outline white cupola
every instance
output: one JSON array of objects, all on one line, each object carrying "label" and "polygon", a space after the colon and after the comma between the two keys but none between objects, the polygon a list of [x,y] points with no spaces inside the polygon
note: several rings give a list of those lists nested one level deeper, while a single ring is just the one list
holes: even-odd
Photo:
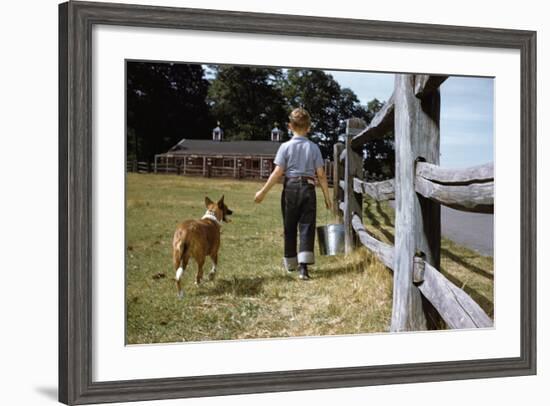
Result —
[{"label": "white cupola", "polygon": [[220,123],[219,120],[217,123],[217,127],[213,129],[212,133],[212,137],[213,141],[223,141],[223,137],[224,133],[222,128],[220,127]]}]

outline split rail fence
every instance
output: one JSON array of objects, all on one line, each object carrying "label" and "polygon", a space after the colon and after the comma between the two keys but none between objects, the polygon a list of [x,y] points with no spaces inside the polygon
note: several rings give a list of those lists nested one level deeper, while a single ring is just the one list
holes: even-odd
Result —
[{"label": "split rail fence", "polygon": [[[345,241],[346,253],[351,252],[359,242],[374,253],[393,273],[393,298],[391,331],[413,331],[427,329],[427,321],[422,304],[422,294],[433,306],[450,329],[492,327],[493,321],[469,295],[451,282],[439,271],[441,234],[440,205],[471,212],[492,213],[494,205],[494,176],[492,163],[460,170],[445,169],[439,166],[440,134],[440,96],[439,87],[447,77],[441,76],[398,74],[395,79],[394,93],[368,126],[360,119],[347,120],[345,145],[339,143],[334,146],[334,213],[341,216],[345,227]],[[363,174],[363,146],[367,141],[384,136],[393,129],[395,136],[395,152],[396,158],[395,179],[378,182],[365,182]],[[365,194],[378,201],[395,199],[395,246],[379,241],[367,231],[362,221],[362,202]]]}]

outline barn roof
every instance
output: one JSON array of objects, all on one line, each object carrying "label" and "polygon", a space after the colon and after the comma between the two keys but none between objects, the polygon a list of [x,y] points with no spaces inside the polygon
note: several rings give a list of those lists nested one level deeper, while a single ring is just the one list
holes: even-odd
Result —
[{"label": "barn roof", "polygon": [[265,155],[274,156],[281,144],[279,142],[254,140],[238,141],[221,141],[189,139],[183,139],[163,155],[187,155],[191,154],[202,155],[241,155],[245,156],[254,155]]}]

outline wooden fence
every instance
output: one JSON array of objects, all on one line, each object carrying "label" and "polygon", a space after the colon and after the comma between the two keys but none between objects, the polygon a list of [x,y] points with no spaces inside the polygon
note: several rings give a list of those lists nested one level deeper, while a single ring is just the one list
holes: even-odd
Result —
[{"label": "wooden fence", "polygon": [[[228,166],[217,166],[212,164],[212,161],[207,158],[200,158],[193,161],[189,159],[184,160],[185,165],[176,161],[158,162],[154,163],[138,161],[127,161],[126,168],[126,172],[166,174],[172,174],[190,176],[217,177],[222,177],[240,179],[255,179],[264,180],[268,178],[272,170],[272,166],[268,167],[250,168],[240,165]],[[325,160],[325,170],[329,186],[332,186],[333,172],[334,165],[330,160]]]},{"label": "wooden fence", "polygon": [[[468,328],[491,327],[494,322],[471,297],[440,273],[440,248],[441,238],[440,205],[471,212],[492,213],[494,202],[494,176],[492,163],[460,170],[450,170],[439,167],[440,135],[439,131],[440,103],[439,87],[447,77],[441,76],[398,74],[395,79],[394,93],[368,126],[360,119],[350,119],[347,123],[345,146],[340,143],[334,146],[334,175],[334,213],[340,215],[345,226],[345,247],[347,254],[360,243],[368,248],[394,273],[391,331],[411,331],[427,329],[427,323],[422,304],[422,295],[433,305],[449,328]],[[383,136],[393,129],[395,134],[396,173],[395,179],[379,182],[364,182],[362,147],[367,141]],[[362,221],[362,202],[365,194],[378,201],[396,199],[395,246],[379,241],[367,232]]]}]

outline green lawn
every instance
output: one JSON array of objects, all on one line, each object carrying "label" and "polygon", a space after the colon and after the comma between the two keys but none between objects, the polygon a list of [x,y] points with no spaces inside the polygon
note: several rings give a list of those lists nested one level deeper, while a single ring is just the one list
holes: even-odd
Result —
[{"label": "green lawn", "polygon": [[[283,234],[280,210],[280,186],[276,186],[261,205],[253,204],[253,197],[260,184],[256,182],[131,173],[127,177],[126,237],[127,241],[127,344],[169,342],[365,333],[387,331],[391,316],[392,274],[363,248],[348,257],[317,257],[317,263],[312,268],[312,280],[304,282],[286,274],[281,265]],[[223,226],[217,279],[197,287],[193,283],[197,265],[192,261],[183,277],[184,299],[177,298],[171,259],[171,240],[176,225],[185,219],[201,217],[204,213],[204,195],[217,200],[224,193],[226,203],[234,212],[232,222]],[[448,241],[442,241],[442,271],[458,285],[468,292],[492,315],[492,259],[455,245]],[[365,205],[365,222],[368,228],[381,239],[393,239],[393,211],[388,205],[367,201]],[[318,222],[322,224],[328,219],[319,190]],[[205,272],[211,267],[208,259]]]}]

